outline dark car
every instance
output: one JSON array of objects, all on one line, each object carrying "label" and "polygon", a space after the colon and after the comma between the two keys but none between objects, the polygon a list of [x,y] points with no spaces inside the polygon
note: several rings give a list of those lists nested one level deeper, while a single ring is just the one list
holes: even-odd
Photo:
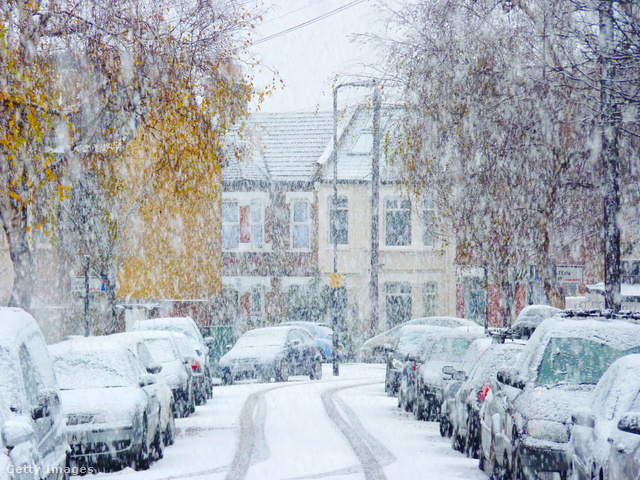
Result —
[{"label": "dark car", "polygon": [[510,333],[512,337],[526,340],[531,337],[531,336],[535,330],[545,319],[550,318],[563,311],[562,310],[548,305],[529,305],[521,310],[516,320],[510,328]]},{"label": "dark car", "polygon": [[242,335],[230,351],[221,358],[219,364],[222,374],[222,380],[224,384],[228,385],[239,379],[260,379],[268,382],[272,377],[277,381],[287,381],[290,375],[308,375],[312,379],[320,380],[322,376],[322,356],[315,342],[304,328],[293,326],[274,326],[252,330]]},{"label": "dark car", "polygon": [[401,328],[401,332],[394,347],[388,351],[385,379],[385,392],[391,396],[396,396],[399,390],[401,374],[407,359],[407,355],[416,354],[420,346],[427,336],[447,330],[447,328],[427,325],[406,325]]},{"label": "dark car", "polygon": [[[504,344],[491,344],[471,369],[466,380],[461,385],[456,394],[452,403],[449,407],[450,413],[449,417],[452,425],[452,445],[454,449],[466,452],[470,457],[479,458],[481,440],[480,433],[480,412],[485,399],[490,389],[490,383],[495,377],[498,370],[514,363],[524,347],[524,343],[509,342]],[[466,371],[458,371],[457,375],[466,375]]]},{"label": "dark car", "polygon": [[609,366],[619,357],[640,352],[640,325],[628,320],[607,318],[608,314],[567,312],[542,322],[531,336],[514,367],[502,369],[496,375],[497,380],[491,387],[491,399],[486,399],[482,421],[482,447],[489,470],[497,474],[512,473],[515,478],[534,479],[556,473],[563,477],[568,474],[571,459],[570,436],[571,415],[579,407],[588,405],[593,389]]},{"label": "dark car", "polygon": [[[333,330],[328,325],[309,321],[287,321],[279,324],[285,326],[297,326],[303,328],[309,333],[316,343],[321,354],[324,362],[331,361],[333,360]],[[338,358],[341,358],[339,354]]]},{"label": "dark car", "polygon": [[572,474],[574,480],[608,478],[607,466],[609,453],[608,439],[614,434],[621,417],[631,410],[633,402],[640,401],[640,355],[629,355],[615,361],[604,374],[594,389],[591,405],[578,408],[572,415],[571,449],[573,453],[571,463]]},{"label": "dark car", "polygon": [[438,334],[433,337],[437,339],[426,354],[423,363],[417,368],[415,386],[415,401],[413,411],[415,418],[419,420],[429,420],[438,421],[444,397],[444,391],[447,385],[452,379],[452,374],[459,369],[463,358],[474,341],[485,336],[484,329],[478,327],[474,329],[460,328]]}]

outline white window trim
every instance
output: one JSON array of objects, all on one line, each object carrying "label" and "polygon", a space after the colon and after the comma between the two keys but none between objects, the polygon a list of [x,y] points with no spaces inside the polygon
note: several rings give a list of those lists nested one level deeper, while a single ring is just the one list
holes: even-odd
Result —
[{"label": "white window trim", "polygon": [[[286,193],[286,200],[289,205],[289,247],[288,251],[295,252],[311,252],[313,243],[313,222],[312,215],[313,193],[308,193],[308,195],[299,195],[297,196],[292,194],[290,197]],[[293,232],[294,220],[293,222],[294,212],[291,206],[294,202],[304,202],[307,204],[308,212],[308,218],[307,222],[309,229],[309,246],[301,248],[293,248]]]},{"label": "white window trim", "polygon": [[387,223],[387,201],[392,200],[399,200],[397,201],[408,200],[405,197],[394,195],[382,197],[380,205],[383,220],[384,230],[383,235],[379,237],[379,246],[381,250],[397,251],[416,250],[423,250],[422,246],[416,242],[416,229],[415,220],[416,216],[415,207],[415,203],[410,199],[408,199],[411,203],[411,209],[410,207],[411,217],[410,225],[411,229],[411,243],[408,245],[386,245]]},{"label": "white window trim", "polygon": [[[222,202],[238,202],[238,208],[243,207],[251,207],[252,202],[260,201],[262,205],[263,244],[262,248],[254,248],[251,242],[245,244],[240,242],[238,248],[228,249],[223,248],[223,252],[235,253],[252,252],[272,252],[272,244],[266,242],[265,237],[266,219],[265,214],[267,206],[271,205],[269,193],[265,192],[222,192]],[[240,224],[240,212],[238,212],[238,224]],[[249,222],[251,225],[251,220],[249,217]]]}]

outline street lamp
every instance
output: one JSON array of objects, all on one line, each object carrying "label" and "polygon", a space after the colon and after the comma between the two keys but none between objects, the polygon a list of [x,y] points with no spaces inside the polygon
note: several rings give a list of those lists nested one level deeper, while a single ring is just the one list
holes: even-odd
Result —
[{"label": "street lamp", "polygon": [[338,112],[338,92],[341,88],[350,87],[374,88],[373,101],[373,135],[372,158],[372,195],[371,206],[372,210],[371,233],[371,277],[370,290],[372,314],[372,325],[378,324],[378,296],[379,246],[378,235],[379,213],[379,156],[380,134],[380,90],[379,85],[375,82],[360,82],[340,84],[333,88],[333,200],[330,215],[330,227],[333,238],[333,274],[334,282],[332,282],[333,338],[333,376],[339,376],[339,366],[337,356],[339,346],[338,331],[338,287],[342,287],[338,280],[337,257],[337,247],[338,237],[335,229],[336,219],[334,213],[338,204],[337,181],[337,168],[338,136],[337,132]]}]

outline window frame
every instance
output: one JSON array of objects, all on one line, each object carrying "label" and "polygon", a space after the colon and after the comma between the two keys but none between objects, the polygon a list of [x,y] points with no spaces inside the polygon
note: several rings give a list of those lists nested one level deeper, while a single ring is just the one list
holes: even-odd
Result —
[{"label": "window frame", "polygon": [[[311,200],[305,198],[292,198],[289,204],[290,210],[290,250],[295,251],[311,251],[312,239]],[[294,232],[296,228],[305,227],[307,228],[307,246],[294,246]],[[306,221],[295,221],[295,208],[298,203],[306,205]]]},{"label": "window frame", "polygon": [[[240,204],[239,200],[235,199],[227,199],[222,201],[221,215],[222,233],[222,239],[221,237],[222,249],[224,251],[235,251],[239,249],[241,244],[240,239]],[[233,247],[225,246],[225,228],[230,226],[236,226],[237,230],[237,241]],[[235,204],[236,216],[236,221],[232,222],[225,220],[224,209],[224,204]]]},{"label": "window frame", "polygon": [[[328,236],[329,244],[334,246],[334,239],[333,235],[334,231],[334,212],[345,212],[346,217],[344,223],[344,230],[347,241],[341,242],[339,234],[337,244],[339,246],[344,246],[349,245],[349,198],[344,195],[338,195],[338,205],[334,209],[334,197],[333,195],[328,198],[329,207],[328,210],[329,211]],[[344,201],[344,206],[339,205]]]},{"label": "window frame", "polygon": [[[384,246],[390,248],[410,248],[413,243],[412,220],[412,203],[410,199],[398,197],[385,198],[384,209],[384,215],[385,231]],[[408,213],[407,223],[408,227],[408,243],[399,244],[397,243],[389,243],[390,235],[393,235],[397,230],[397,228],[390,228],[389,215],[402,215],[403,212]],[[409,208],[402,207],[403,202],[409,202]],[[396,207],[389,207],[389,202],[396,202]],[[402,237],[396,236],[397,239]]]}]

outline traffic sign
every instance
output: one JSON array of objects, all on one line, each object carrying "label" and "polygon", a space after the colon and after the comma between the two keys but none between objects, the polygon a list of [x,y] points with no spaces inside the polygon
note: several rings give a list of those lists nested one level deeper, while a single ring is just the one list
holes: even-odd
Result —
[{"label": "traffic sign", "polygon": [[340,288],[342,287],[341,280],[341,274],[336,273],[332,273],[331,275],[330,273],[330,288]]}]

